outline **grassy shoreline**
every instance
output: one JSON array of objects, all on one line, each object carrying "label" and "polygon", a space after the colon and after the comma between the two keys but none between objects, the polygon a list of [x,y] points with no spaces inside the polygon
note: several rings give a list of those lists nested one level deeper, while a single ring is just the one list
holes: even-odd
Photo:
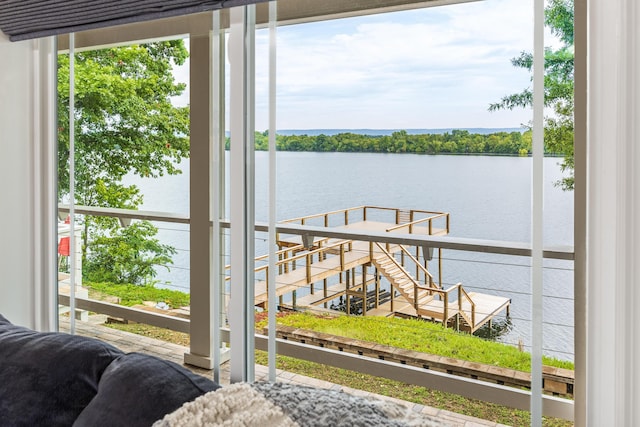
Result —
[{"label": "grassy shoreline", "polygon": [[[301,313],[295,313],[278,317],[278,324],[330,334],[441,356],[502,367],[530,373],[530,354],[510,345],[487,340],[468,334],[445,328],[438,324],[416,319],[387,318],[355,316],[329,316]],[[544,356],[544,365],[573,370],[575,365],[571,362]],[[266,319],[261,319],[256,324],[256,329],[261,329],[267,324]]]},{"label": "grassy shoreline", "polygon": [[[339,335],[434,354],[526,371],[530,371],[530,355],[508,345],[489,341],[467,334],[459,333],[436,324],[418,320],[347,316],[328,317],[299,313],[277,316],[279,324]],[[277,368],[283,370],[349,387],[396,398],[411,402],[512,426],[530,426],[530,413],[523,411],[408,384],[284,356],[277,356]],[[156,288],[123,285],[119,287],[89,285],[91,296],[100,299],[117,297],[123,305],[135,305],[143,301],[184,302],[174,291],[158,294]],[[106,326],[186,346],[189,346],[189,335],[147,325],[134,324],[110,324]],[[549,427],[570,427],[572,423],[564,420],[545,418],[543,425]],[[573,370],[573,363],[547,358],[545,364]],[[256,351],[256,364],[267,365],[266,352]],[[256,314],[256,328],[260,329],[266,325],[265,314]]]},{"label": "grassy shoreline", "polygon": [[[298,313],[277,316],[279,324],[362,340],[431,354],[498,366],[506,368],[530,372],[530,354],[519,350],[514,346],[484,339],[465,333],[456,332],[434,323],[414,319],[387,318],[359,316],[338,316]],[[174,308],[189,305],[189,294],[177,291],[157,288],[153,286],[123,285],[115,285],[107,283],[86,283],[92,298],[99,299],[117,298],[120,304],[127,306],[141,304],[145,301],[161,301]],[[543,360],[544,365],[574,370],[574,363],[545,356]],[[256,329],[261,330],[267,324],[266,313],[256,313]]]}]

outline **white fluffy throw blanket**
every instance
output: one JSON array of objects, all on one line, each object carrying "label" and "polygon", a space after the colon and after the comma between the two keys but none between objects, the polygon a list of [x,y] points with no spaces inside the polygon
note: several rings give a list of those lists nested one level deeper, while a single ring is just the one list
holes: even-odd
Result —
[{"label": "white fluffy throw blanket", "polygon": [[449,425],[431,417],[417,413],[401,405],[379,400],[361,398],[342,392],[289,384],[260,382],[253,384],[240,383],[224,387],[216,391],[208,393],[185,405],[155,423],[153,427],[182,427],[225,426],[268,427],[272,426],[295,427],[323,427],[328,426],[369,427],[388,426],[395,427],[410,426],[439,427]]}]

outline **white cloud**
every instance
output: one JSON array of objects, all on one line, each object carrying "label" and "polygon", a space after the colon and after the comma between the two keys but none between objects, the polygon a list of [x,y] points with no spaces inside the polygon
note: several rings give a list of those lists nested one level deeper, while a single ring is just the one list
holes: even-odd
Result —
[{"label": "white cloud", "polygon": [[[486,107],[505,95],[518,92],[530,85],[530,77],[526,71],[512,67],[510,60],[522,51],[531,51],[533,33],[533,0],[485,0],[485,1],[282,27],[278,28],[278,128],[410,128],[473,127],[516,127],[531,120],[531,112],[526,110],[489,113]],[[257,32],[256,101],[256,128],[260,130],[267,128],[267,70],[268,34],[265,29]],[[185,79],[187,67],[178,73],[180,81]],[[548,35],[548,45],[555,41]]]},{"label": "white cloud", "polygon": [[[173,75],[176,83],[185,83],[187,86],[184,92],[179,96],[172,99],[173,105],[182,107],[189,105],[189,98],[190,62],[188,58],[187,59],[182,66],[174,66],[173,71]],[[190,50],[189,40],[188,38],[184,38],[184,43],[187,50]]]},{"label": "white cloud", "polygon": [[[509,60],[524,50],[531,51],[533,27],[531,0],[489,0],[480,2],[285,27],[278,29],[278,128],[378,128],[393,127],[416,128],[439,127],[515,127],[530,120],[530,111],[487,113],[487,106],[504,95],[519,91],[530,85],[528,72],[513,67]],[[258,129],[266,128],[266,108],[259,108],[256,125]],[[260,107],[266,107],[266,94],[259,85],[258,100]],[[266,62],[258,60],[259,77],[266,71]]]}]

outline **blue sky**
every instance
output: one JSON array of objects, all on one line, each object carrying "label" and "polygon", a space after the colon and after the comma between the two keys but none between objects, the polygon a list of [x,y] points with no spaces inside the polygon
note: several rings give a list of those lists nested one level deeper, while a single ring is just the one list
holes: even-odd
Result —
[{"label": "blue sky", "polygon": [[[348,128],[390,128],[517,127],[531,120],[531,111],[523,110],[489,113],[486,107],[504,95],[517,92],[530,85],[529,73],[511,66],[510,59],[524,50],[532,51],[533,24],[531,0],[488,0],[482,1],[361,17],[278,27],[278,50],[277,128],[282,129]],[[256,129],[263,130],[268,127],[267,80],[268,31],[257,31],[256,90]],[[547,37],[547,46],[554,43],[553,38]]]}]

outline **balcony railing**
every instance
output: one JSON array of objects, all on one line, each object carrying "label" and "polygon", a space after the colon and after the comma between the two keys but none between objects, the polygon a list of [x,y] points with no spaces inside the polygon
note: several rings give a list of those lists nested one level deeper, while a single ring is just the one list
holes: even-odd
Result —
[{"label": "balcony railing", "polygon": [[[532,256],[529,245],[521,243],[481,240],[441,236],[427,233],[411,233],[418,225],[433,231],[432,221],[440,220],[445,221],[444,229],[448,229],[448,218],[439,213],[419,212],[428,216],[424,218],[410,219],[392,232],[363,231],[334,227],[326,228],[325,224],[335,224],[334,216],[346,225],[357,212],[364,217],[370,218],[375,207],[361,207],[311,217],[299,218],[277,225],[277,233],[298,236],[304,241],[311,241],[318,245],[317,249],[297,254],[275,265],[282,271],[293,268],[294,257],[297,264],[296,268],[304,268],[308,277],[314,259],[320,259],[330,251],[341,254],[349,251],[348,242],[355,241],[426,248],[447,249],[459,253],[501,255],[519,259]],[[525,410],[529,409],[531,395],[530,391],[396,363],[293,342],[278,338],[278,354],[289,356],[363,373],[370,373],[387,378]],[[190,320],[77,296],[75,300],[76,308],[104,314],[182,332],[189,332]],[[119,209],[76,206],[75,213],[81,215],[105,216],[135,220],[147,220],[169,223],[189,224],[189,217],[158,212],[135,211]],[[543,403],[545,415],[569,419],[573,419],[573,404],[571,400],[544,394]],[[469,296],[458,284],[434,283],[434,278],[425,273],[420,280],[428,282],[430,286],[422,286],[432,292],[442,294],[445,300],[454,292],[460,305]],[[573,249],[569,247],[548,247],[543,253],[547,261],[572,261],[574,256]],[[267,337],[256,334],[256,349],[267,349]],[[266,224],[257,223],[255,229],[257,233],[268,232]],[[229,343],[229,329],[222,328],[222,340]],[[59,295],[59,304],[69,305],[69,296]],[[299,251],[301,247],[285,248],[281,253]],[[222,221],[221,226],[227,230],[230,226],[229,222]],[[257,257],[256,262],[261,263],[267,261],[265,257]],[[60,206],[60,212],[68,212],[68,207]],[[267,266],[259,266],[257,270],[266,272]],[[521,263],[513,263],[521,268],[529,268]],[[227,282],[229,273],[221,272]],[[309,225],[315,221],[320,221],[320,225]],[[450,262],[461,262],[457,259]]]}]

